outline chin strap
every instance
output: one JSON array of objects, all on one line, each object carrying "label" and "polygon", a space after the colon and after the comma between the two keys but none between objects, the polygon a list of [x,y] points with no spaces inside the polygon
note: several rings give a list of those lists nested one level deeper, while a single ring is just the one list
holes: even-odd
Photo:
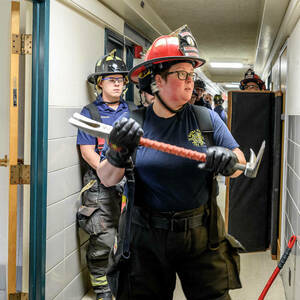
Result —
[{"label": "chin strap", "polygon": [[159,94],[158,90],[156,93],[155,91],[155,94],[159,100],[160,102],[169,112],[177,114],[175,113],[177,113],[183,110],[186,104],[184,105],[180,108],[178,110],[174,110],[167,105],[162,99]]},{"label": "chin strap", "polygon": [[170,112],[175,114],[183,110],[185,106],[184,104],[181,108],[177,109],[179,110],[174,110],[167,105],[160,96],[159,94],[159,90],[154,79],[154,77],[151,83],[151,87],[152,93],[156,96],[157,96],[158,99],[163,106]]},{"label": "chin strap", "polygon": [[120,103],[120,100],[119,100],[112,102],[102,101],[103,103],[108,104],[115,104]]}]

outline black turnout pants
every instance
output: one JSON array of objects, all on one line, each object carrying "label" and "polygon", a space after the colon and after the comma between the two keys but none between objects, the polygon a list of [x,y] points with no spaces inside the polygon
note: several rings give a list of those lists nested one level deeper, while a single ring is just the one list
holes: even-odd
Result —
[{"label": "black turnout pants", "polygon": [[175,214],[171,219],[176,218],[175,222],[170,221],[170,217],[163,214],[155,214],[135,206],[133,213],[133,221],[131,233],[131,254],[128,265],[121,272],[116,300],[160,300],[172,300],[175,286],[177,273],[187,300],[226,300],[231,298],[228,294],[229,289],[241,288],[239,276],[239,260],[238,249],[241,245],[231,236],[225,235],[223,219],[218,208],[218,229],[220,240],[220,245],[218,249],[212,250],[208,247],[208,227],[207,223],[208,210],[204,205],[200,208]]},{"label": "black turnout pants", "polygon": [[117,231],[120,214],[122,197],[120,191],[114,188],[107,188],[102,185],[98,179],[99,178],[93,176],[94,172],[90,171],[90,173],[86,174],[84,180],[85,185],[91,179],[96,178],[97,182],[88,190],[83,193],[83,205],[92,208],[97,208],[90,216],[84,218],[79,215],[79,225],[90,234],[89,243],[86,254],[87,264],[90,274],[91,283],[95,293],[101,293],[109,291],[109,289],[106,277],[106,272],[110,250],[113,245]]}]

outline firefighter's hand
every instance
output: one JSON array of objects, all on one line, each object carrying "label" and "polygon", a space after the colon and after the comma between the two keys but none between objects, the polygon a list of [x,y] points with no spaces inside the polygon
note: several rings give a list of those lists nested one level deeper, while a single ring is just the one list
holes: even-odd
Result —
[{"label": "firefighter's hand", "polygon": [[116,167],[120,168],[124,168],[127,164],[130,157],[134,152],[138,146],[140,138],[143,134],[143,131],[140,125],[132,119],[123,118],[115,123],[111,132],[108,139],[109,149],[106,154],[106,157],[111,164]]},{"label": "firefighter's hand", "polygon": [[238,159],[235,153],[232,151],[226,148],[217,146],[212,146],[214,147],[209,147],[207,150],[206,157],[206,161],[205,163],[201,163],[199,164],[199,168],[208,170],[213,172],[216,174],[220,173],[221,175],[226,176],[231,176],[237,170],[235,167],[236,163],[238,163]]}]

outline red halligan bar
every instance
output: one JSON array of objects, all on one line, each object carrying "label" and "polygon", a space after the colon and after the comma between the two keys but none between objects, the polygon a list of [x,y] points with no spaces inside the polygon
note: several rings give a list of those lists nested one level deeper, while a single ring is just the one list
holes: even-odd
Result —
[{"label": "red halligan bar", "polygon": [[145,147],[152,148],[157,150],[186,158],[197,161],[204,162],[206,161],[206,154],[176,146],[156,141],[141,137],[140,139],[140,143],[139,144]]}]

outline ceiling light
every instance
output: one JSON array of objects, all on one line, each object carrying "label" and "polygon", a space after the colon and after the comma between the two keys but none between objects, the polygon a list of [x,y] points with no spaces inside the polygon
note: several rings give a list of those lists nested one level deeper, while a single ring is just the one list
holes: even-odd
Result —
[{"label": "ceiling light", "polygon": [[241,63],[231,62],[211,62],[210,65],[212,68],[242,68],[245,66]]},{"label": "ceiling light", "polygon": [[224,85],[226,86],[224,87],[229,88],[239,88],[239,83],[229,83]]}]

